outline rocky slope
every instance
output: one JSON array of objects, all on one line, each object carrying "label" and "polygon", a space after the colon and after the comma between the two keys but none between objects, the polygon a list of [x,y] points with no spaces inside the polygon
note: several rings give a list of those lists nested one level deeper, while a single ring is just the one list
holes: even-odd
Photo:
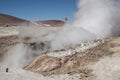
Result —
[{"label": "rocky slope", "polygon": [[[20,80],[18,79],[25,80],[119,80],[120,78],[120,37],[112,37],[114,38],[109,38],[101,40],[100,39],[93,41],[88,42],[76,45],[77,46],[71,46],[71,48],[68,48],[60,50],[55,50],[57,51],[52,50],[48,50],[42,53],[32,61],[24,66],[23,69],[12,69],[11,67],[8,73],[5,72],[6,67],[4,67],[0,62],[0,80]],[[11,27],[9,28],[0,28],[0,59],[2,60],[4,52],[5,53],[6,53],[8,48],[12,45],[16,44],[18,39],[18,35],[19,33],[12,28]],[[33,40],[27,40],[24,42],[26,46],[30,46],[32,41],[35,41]],[[45,33],[46,36],[46,33],[42,32],[41,33],[41,39]],[[22,53],[15,51],[17,56],[18,55]],[[56,33],[56,29],[54,30],[50,30],[49,34],[51,31],[55,31]],[[36,41],[36,46],[38,45]],[[20,49],[22,52],[23,48],[22,47],[22,50]],[[47,31],[45,28],[44,31],[45,29],[47,33]],[[33,47],[33,42],[32,45]]]},{"label": "rocky slope", "polygon": [[[70,49],[63,50],[57,51],[49,51],[38,57],[29,64],[23,68],[26,70],[27,70],[38,73],[45,75],[55,75],[68,74],[72,75],[76,74],[80,74],[81,78],[81,80],[113,80],[115,78],[116,78],[115,80],[119,80],[119,76],[120,74],[118,70],[119,70],[120,66],[119,60],[120,56],[120,38],[111,38],[103,40],[98,40],[91,44],[90,43],[88,44],[87,43],[83,44],[85,46],[79,45],[74,47]],[[81,48],[86,47],[87,47],[90,45],[94,45],[96,46],[89,47],[88,49],[84,50]],[[116,70],[114,72],[114,67],[110,67],[112,66],[116,66]],[[58,56],[62,54],[67,54],[63,56]],[[116,75],[112,75],[114,73],[118,74]],[[70,53],[72,55],[67,55]],[[59,54],[57,57],[56,54]],[[109,69],[111,70],[107,70],[107,68]],[[108,77],[112,77],[111,79]],[[102,75],[102,72],[100,72],[103,71],[103,73]],[[109,61],[113,60],[112,61],[112,62]],[[107,65],[108,63],[110,65]],[[103,75],[104,74],[106,74],[106,75]],[[107,75],[108,74],[110,74],[110,75]],[[94,44],[98,44],[96,45]],[[106,62],[107,64],[105,64]],[[115,63],[112,63],[113,62]],[[118,72],[115,72],[116,71]],[[112,73],[109,73],[110,72]]]}]

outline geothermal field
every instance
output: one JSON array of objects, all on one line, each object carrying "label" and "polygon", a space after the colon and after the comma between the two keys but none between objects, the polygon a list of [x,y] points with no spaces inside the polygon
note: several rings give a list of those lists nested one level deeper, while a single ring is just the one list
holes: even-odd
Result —
[{"label": "geothermal field", "polygon": [[[63,21],[52,20],[48,21],[38,22],[32,22],[19,19],[13,17],[8,16],[14,20],[19,22],[14,22],[10,21],[9,24],[0,25],[0,80],[120,80],[120,1],[118,0],[79,0],[78,3],[78,10],[75,14],[74,21],[70,24],[66,23]],[[0,17],[1,18],[8,15],[1,16],[3,17]],[[15,23],[15,25],[12,24]]]}]

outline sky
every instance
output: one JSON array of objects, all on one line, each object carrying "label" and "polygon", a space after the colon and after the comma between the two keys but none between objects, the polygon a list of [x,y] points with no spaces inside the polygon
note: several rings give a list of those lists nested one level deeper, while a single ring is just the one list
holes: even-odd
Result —
[{"label": "sky", "polygon": [[53,19],[58,20],[63,20],[64,17],[67,17],[68,18],[68,22],[72,22],[72,21],[74,17],[76,11],[77,13],[77,0],[0,0],[0,13],[8,14],[14,16],[28,20],[32,21],[43,20],[49,20]]}]

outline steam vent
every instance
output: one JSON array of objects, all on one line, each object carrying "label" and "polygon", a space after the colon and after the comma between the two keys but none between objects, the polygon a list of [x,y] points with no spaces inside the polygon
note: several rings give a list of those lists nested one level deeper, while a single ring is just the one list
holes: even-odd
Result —
[{"label": "steam vent", "polygon": [[120,0],[52,0],[0,0],[0,58],[0,80],[120,80]]}]

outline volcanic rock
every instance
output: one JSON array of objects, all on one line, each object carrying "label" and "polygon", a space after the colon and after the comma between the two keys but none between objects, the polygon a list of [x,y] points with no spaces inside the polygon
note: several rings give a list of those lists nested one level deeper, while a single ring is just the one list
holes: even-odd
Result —
[{"label": "volcanic rock", "polygon": [[31,64],[24,68],[25,69],[31,69],[31,71],[35,71],[40,72],[50,71],[58,68],[61,66],[61,63],[59,58],[52,57],[45,55],[41,55],[43,56],[40,56],[33,61],[32,64]]}]

